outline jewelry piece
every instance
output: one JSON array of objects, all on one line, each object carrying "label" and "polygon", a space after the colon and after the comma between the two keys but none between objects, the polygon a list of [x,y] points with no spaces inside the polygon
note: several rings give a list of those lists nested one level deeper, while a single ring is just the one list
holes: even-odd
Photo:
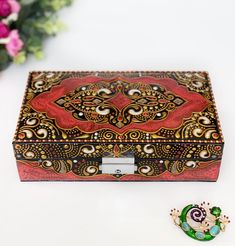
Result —
[{"label": "jewelry piece", "polygon": [[181,212],[175,209],[172,209],[170,214],[173,219],[174,223],[179,227],[190,237],[197,240],[202,241],[208,241],[214,239],[221,231],[225,231],[227,224],[231,222],[227,216],[221,214],[222,210],[218,207],[210,207],[210,204],[204,202],[200,204],[202,205],[197,205],[191,204],[183,208]]}]

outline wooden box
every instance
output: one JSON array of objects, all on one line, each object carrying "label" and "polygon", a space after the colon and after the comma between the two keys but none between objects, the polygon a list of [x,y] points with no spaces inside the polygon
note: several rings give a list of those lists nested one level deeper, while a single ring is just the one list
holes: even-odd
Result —
[{"label": "wooden box", "polygon": [[116,72],[43,72],[30,72],[13,144],[19,173],[21,181],[167,181],[216,181],[218,177],[223,149],[223,139],[212,92],[210,80],[206,72],[156,72],[152,71]]}]

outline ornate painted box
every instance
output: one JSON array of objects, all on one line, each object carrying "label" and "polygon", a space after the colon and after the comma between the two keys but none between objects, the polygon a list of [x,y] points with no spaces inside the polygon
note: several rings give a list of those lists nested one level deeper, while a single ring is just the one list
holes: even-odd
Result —
[{"label": "ornate painted box", "polygon": [[217,181],[221,162],[223,147],[223,139],[212,92],[210,80],[206,72],[140,72],[31,72],[29,76],[24,99],[13,143],[20,179],[24,181],[148,181]]}]

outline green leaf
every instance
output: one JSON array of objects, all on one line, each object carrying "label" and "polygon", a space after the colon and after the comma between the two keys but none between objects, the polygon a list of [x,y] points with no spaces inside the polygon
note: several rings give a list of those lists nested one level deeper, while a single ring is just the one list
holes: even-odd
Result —
[{"label": "green leaf", "polygon": [[41,37],[35,36],[32,37],[27,40],[26,46],[28,51],[34,53],[40,50],[41,50],[42,46],[42,41]]},{"label": "green leaf", "polygon": [[50,35],[55,35],[58,31],[62,30],[64,27],[63,23],[59,21],[55,18],[51,19],[42,19],[36,22],[35,21],[35,26],[40,32],[52,36]]},{"label": "green leaf", "polygon": [[10,59],[9,55],[8,55],[6,50],[4,49],[0,49],[0,71],[4,70],[5,69],[9,66],[11,60]]},{"label": "green leaf", "polygon": [[41,50],[36,52],[35,51],[34,55],[36,59],[40,60],[44,58],[44,54]]},{"label": "green leaf", "polygon": [[17,64],[21,64],[25,62],[26,60],[26,55],[25,51],[22,51],[20,52],[14,57],[13,62]]},{"label": "green leaf", "polygon": [[38,0],[21,0],[19,1],[21,5],[28,5],[33,3],[37,1]]},{"label": "green leaf", "polygon": [[69,6],[72,2],[72,0],[49,0],[51,1],[45,0],[41,0],[40,3],[40,4],[42,8],[52,10],[56,12],[62,8],[66,6]]},{"label": "green leaf", "polygon": [[[70,0],[18,0],[21,5],[21,10],[17,21],[11,23],[11,29],[15,29],[19,30],[20,36],[24,44],[24,51],[20,52],[14,59],[14,62],[19,64],[24,62],[28,54],[31,53],[38,59],[42,59],[44,55],[42,51],[43,41],[46,37],[50,36],[54,36],[58,32],[66,27],[58,20],[57,13],[63,7],[68,6],[74,1]],[[0,67],[2,63],[3,64],[12,62],[12,58],[7,55],[7,52],[4,59],[0,60]]]}]

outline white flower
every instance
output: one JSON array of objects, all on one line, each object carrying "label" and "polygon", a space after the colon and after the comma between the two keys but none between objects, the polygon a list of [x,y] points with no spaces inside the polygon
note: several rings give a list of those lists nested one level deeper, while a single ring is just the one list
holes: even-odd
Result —
[{"label": "white flower", "polygon": [[8,17],[2,20],[3,23],[8,25],[10,22],[17,21],[18,17],[18,13],[11,13]]}]

